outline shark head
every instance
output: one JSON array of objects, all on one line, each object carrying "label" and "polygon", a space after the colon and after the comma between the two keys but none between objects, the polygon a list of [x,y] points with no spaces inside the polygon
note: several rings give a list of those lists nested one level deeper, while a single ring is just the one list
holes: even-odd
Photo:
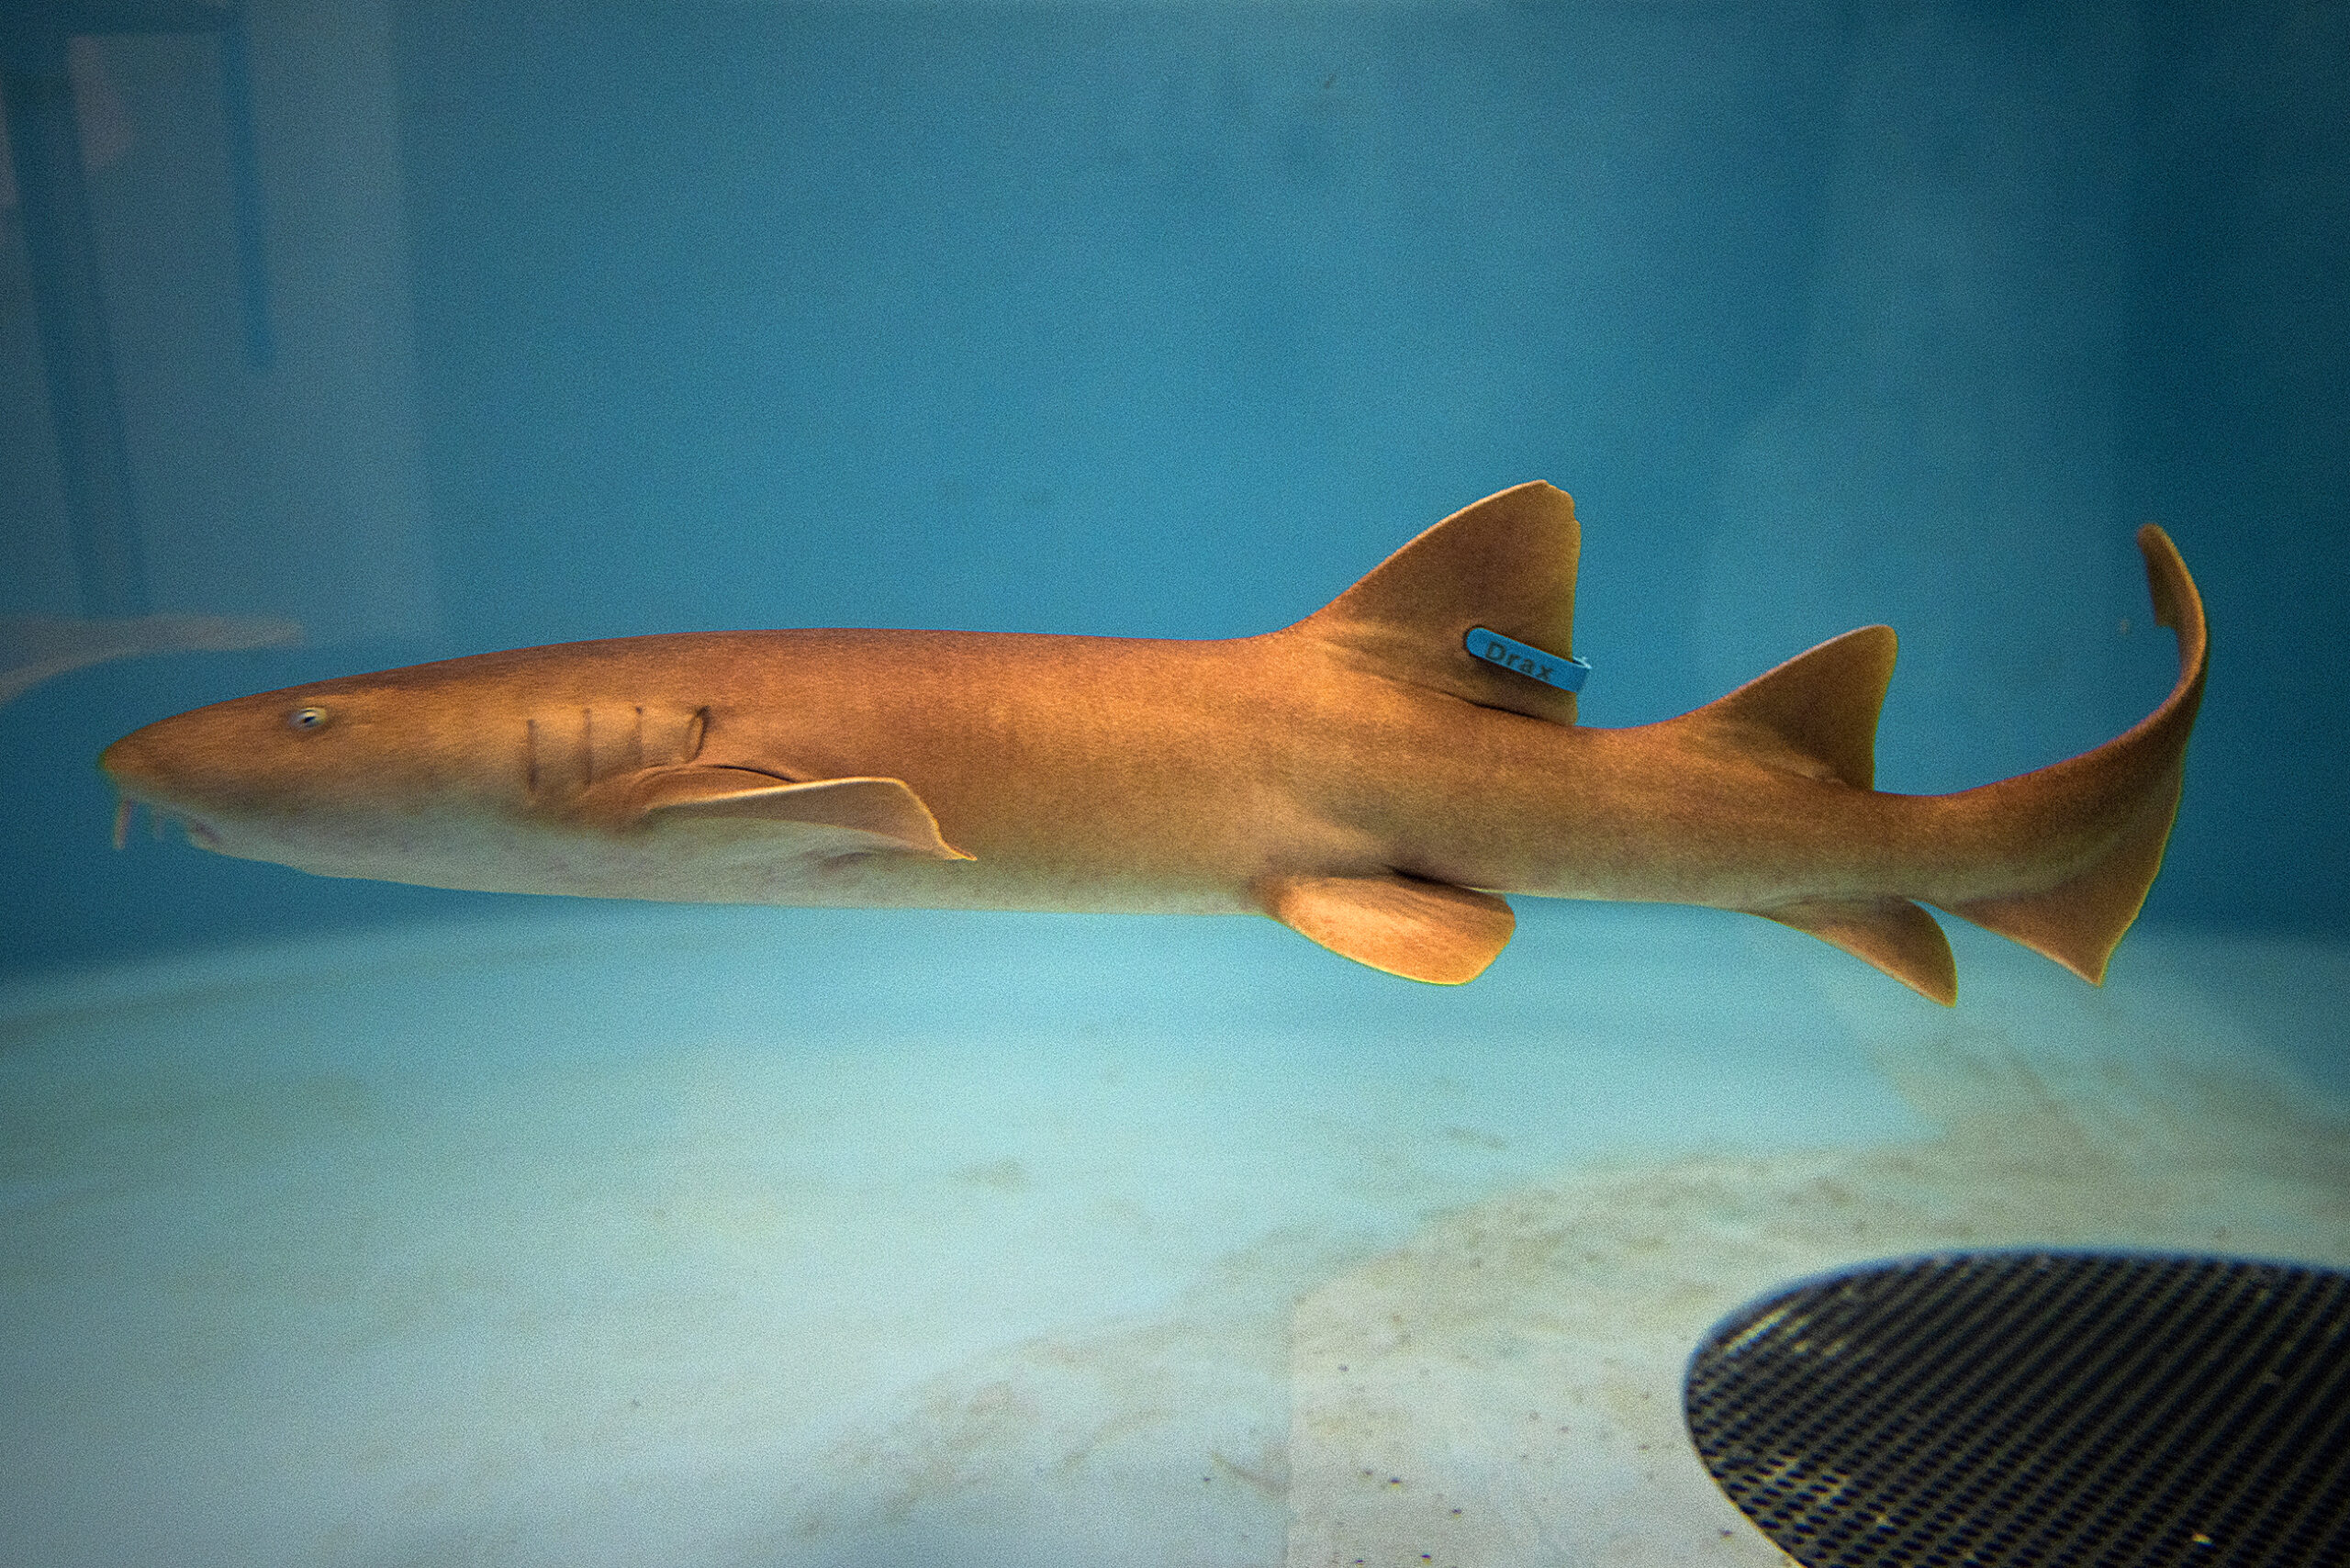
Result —
[{"label": "shark head", "polygon": [[337,877],[381,877],[396,867],[411,881],[459,870],[458,860],[480,872],[485,836],[509,839],[530,804],[520,766],[523,738],[484,734],[464,702],[437,701],[402,683],[358,678],[223,701],[149,724],[106,747],[98,763],[121,794],[118,842],[137,803],[184,825],[189,843],[219,853]]},{"label": "shark head", "polygon": [[183,824],[192,845],[317,874],[470,890],[758,902],[801,902],[809,877],[877,857],[960,861],[970,857],[946,844],[930,810],[901,779],[857,775],[813,778],[762,757],[705,756],[712,707],[664,695],[680,683],[663,676],[662,638],[485,655],[218,702],[145,726],[106,747],[98,763],[118,790],[118,844],[137,804]]}]

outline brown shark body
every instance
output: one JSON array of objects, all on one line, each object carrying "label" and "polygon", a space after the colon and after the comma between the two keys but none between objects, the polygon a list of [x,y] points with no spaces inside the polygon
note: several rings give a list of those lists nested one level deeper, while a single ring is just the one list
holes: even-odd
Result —
[{"label": "brown shark body", "polygon": [[2179,635],[2179,681],[2156,712],[2113,742],[2053,767],[1948,796],[1905,796],[1873,790],[1873,734],[1896,654],[1889,628],[1848,633],[1682,718],[1625,730],[1578,726],[1572,695],[1472,656],[1463,639],[1475,627],[1568,656],[1579,536],[1568,497],[1538,482],[1496,494],[1428,530],[1315,616],[1271,634],[1217,643],[859,630],[662,635],[517,650],[341,679],[214,705],[140,729],[101,759],[124,795],[182,819],[201,846],[316,872],[460,888],[692,902],[1268,914],[1344,956],[1416,980],[1459,983],[1483,971],[1511,936],[1506,894],[1691,903],[1758,913],[1830,941],[1944,1003],[1955,998],[1954,965],[1930,903],[2016,939],[2097,981],[2161,864],[2207,663],[2202,606],[2174,546],[2152,525],[2139,534],[2158,618]]}]

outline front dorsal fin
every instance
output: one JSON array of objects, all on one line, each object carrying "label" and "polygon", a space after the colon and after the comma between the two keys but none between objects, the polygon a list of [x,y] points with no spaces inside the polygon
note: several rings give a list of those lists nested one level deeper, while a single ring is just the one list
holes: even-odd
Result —
[{"label": "front dorsal fin", "polygon": [[1476,659],[1463,646],[1468,632],[1481,626],[1543,651],[1570,657],[1580,533],[1569,495],[1538,480],[1491,495],[1427,529],[1295,630],[1320,638],[1379,672],[1489,707],[1569,724],[1576,722],[1576,696]]},{"label": "front dorsal fin", "polygon": [[1874,788],[1874,744],[1877,722],[1897,656],[1897,638],[1891,628],[1880,625],[1860,628],[1812,648],[1680,720],[1702,728],[1717,742],[1785,769],[1816,778],[1836,779],[1865,790]]}]

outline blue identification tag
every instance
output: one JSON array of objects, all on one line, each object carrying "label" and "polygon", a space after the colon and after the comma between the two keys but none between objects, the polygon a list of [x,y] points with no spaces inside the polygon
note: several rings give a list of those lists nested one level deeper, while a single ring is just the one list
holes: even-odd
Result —
[{"label": "blue identification tag", "polygon": [[1572,693],[1582,690],[1591,672],[1591,666],[1583,660],[1551,654],[1478,626],[1470,630],[1464,641],[1465,648],[1475,657]]}]

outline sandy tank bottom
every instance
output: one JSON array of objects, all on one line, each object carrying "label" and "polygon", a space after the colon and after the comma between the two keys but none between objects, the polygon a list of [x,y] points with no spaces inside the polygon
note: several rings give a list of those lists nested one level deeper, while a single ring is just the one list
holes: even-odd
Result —
[{"label": "sandy tank bottom", "polygon": [[1682,1429],[1678,1382],[1692,1345],[1725,1312],[1782,1282],[1849,1262],[1953,1247],[2090,1243],[2350,1262],[2350,1049],[2328,1002],[2350,991],[2350,946],[2139,931],[2101,993],[1996,940],[1957,931],[1963,1005],[1944,1013],[1849,959],[1771,925],[1699,912],[1537,906],[1488,978],[1459,991],[1416,987],[1348,966],[1266,923],[552,906],[529,919],[318,942],[21,982],[0,991],[0,1560],[12,1564],[960,1565],[1372,1568],[1783,1562],[1707,1478]]}]

